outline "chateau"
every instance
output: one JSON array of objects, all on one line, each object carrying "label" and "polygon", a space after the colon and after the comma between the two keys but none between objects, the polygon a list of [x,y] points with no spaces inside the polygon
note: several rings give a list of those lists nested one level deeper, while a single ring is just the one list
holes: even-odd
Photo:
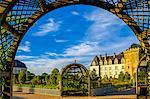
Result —
[{"label": "chateau", "polygon": [[95,69],[98,76],[104,78],[106,75],[109,79],[110,77],[114,78],[118,78],[120,72],[124,72],[122,73],[128,72],[132,78],[133,76],[136,72],[136,70],[138,66],[140,55],[140,49],[139,47],[133,48],[130,47],[130,48],[124,51],[117,55],[114,53],[115,54],[111,56],[107,56],[107,54],[103,55],[105,56],[98,55],[100,56],[95,56],[93,60],[92,61],[90,68],[90,72],[91,71],[94,69]]},{"label": "chateau", "polygon": [[22,70],[26,73],[27,73],[27,69],[26,65],[22,62],[18,60],[15,60],[15,63],[13,69],[13,75],[14,75],[18,76],[21,70]]}]

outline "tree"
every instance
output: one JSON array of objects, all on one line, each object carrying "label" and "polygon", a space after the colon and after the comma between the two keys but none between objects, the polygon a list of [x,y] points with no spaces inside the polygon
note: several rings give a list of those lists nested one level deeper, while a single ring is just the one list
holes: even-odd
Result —
[{"label": "tree", "polygon": [[21,84],[25,83],[26,79],[26,75],[24,70],[21,70],[18,77],[19,83]]},{"label": "tree", "polygon": [[96,73],[96,71],[97,70],[93,69],[90,74],[91,79],[92,87],[95,88],[97,87],[97,83],[98,77]]},{"label": "tree", "polygon": [[124,81],[125,76],[123,72],[121,71],[119,75],[119,76],[118,80],[122,82]]},{"label": "tree", "polygon": [[138,72],[138,79],[142,81],[144,81],[146,76],[146,74],[144,70],[142,70]]},{"label": "tree", "polygon": [[135,48],[142,47],[138,44],[133,43],[131,46],[131,48]]},{"label": "tree", "polygon": [[32,81],[32,84],[37,84],[37,77],[35,75],[31,81]]},{"label": "tree", "polygon": [[46,84],[50,84],[49,77],[49,75],[47,75],[46,74],[45,79]]},{"label": "tree", "polygon": [[55,85],[55,86],[59,84],[60,78],[60,74],[58,69],[56,68],[55,67],[52,71],[52,72],[50,76],[50,84]]},{"label": "tree", "polygon": [[26,80],[27,81],[31,81],[35,75],[36,74],[29,72],[31,71],[27,71]]},{"label": "tree", "polygon": [[27,71],[26,80],[26,81],[30,81],[30,75],[29,77],[30,73],[31,72]]},{"label": "tree", "polygon": [[129,72],[126,72],[124,78],[125,81],[129,81],[131,77],[130,78],[130,74],[127,73]]},{"label": "tree", "polygon": [[42,76],[45,77],[45,76],[49,75],[46,73],[42,73],[41,77]]},{"label": "tree", "polygon": [[13,84],[16,84],[17,82],[16,76],[14,74],[13,76]]},{"label": "tree", "polygon": [[42,82],[42,81],[40,76],[37,76],[36,79],[38,84],[41,84]]},{"label": "tree", "polygon": [[42,83],[46,83],[46,76],[48,76],[48,74],[46,73],[42,73],[41,77]]},{"label": "tree", "polygon": [[109,80],[107,75],[104,75],[103,81],[105,82]]}]

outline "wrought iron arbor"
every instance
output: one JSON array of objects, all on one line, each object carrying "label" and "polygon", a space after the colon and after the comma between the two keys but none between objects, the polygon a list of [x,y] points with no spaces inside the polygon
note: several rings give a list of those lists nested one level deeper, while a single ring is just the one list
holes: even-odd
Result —
[{"label": "wrought iron arbor", "polygon": [[145,55],[142,57],[146,57],[146,59],[147,63],[149,61],[150,51],[150,41],[149,43],[150,37],[150,1],[148,0],[0,0],[0,75],[2,88],[1,87],[0,89],[2,89],[1,97],[3,96],[3,97],[7,98],[11,96],[11,77],[13,60],[14,60],[17,49],[21,41],[25,34],[28,30],[34,23],[37,20],[42,16],[52,10],[65,6],[77,4],[83,4],[96,6],[104,9],[114,14],[124,21],[128,26],[132,29],[139,40],[142,46],[145,51]]},{"label": "wrought iron arbor", "polygon": [[62,71],[61,78],[62,76],[61,83],[61,90],[62,96],[67,95],[90,95],[90,78],[88,70],[81,64],[73,63],[74,64],[70,64],[65,67]]}]

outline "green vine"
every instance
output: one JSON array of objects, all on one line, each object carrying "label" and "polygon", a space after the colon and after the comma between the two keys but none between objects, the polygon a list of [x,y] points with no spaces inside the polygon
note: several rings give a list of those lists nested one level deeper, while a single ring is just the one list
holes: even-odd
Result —
[{"label": "green vine", "polygon": [[0,99],[4,99],[3,90],[4,92],[4,87],[6,86],[5,81],[5,79],[1,77],[0,80],[1,91],[0,96],[1,94]]}]

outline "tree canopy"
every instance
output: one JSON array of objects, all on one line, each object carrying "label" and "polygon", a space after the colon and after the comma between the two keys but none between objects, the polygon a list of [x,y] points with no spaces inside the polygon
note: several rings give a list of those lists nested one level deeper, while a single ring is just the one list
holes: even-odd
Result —
[{"label": "tree canopy", "polygon": [[25,83],[26,79],[26,75],[24,70],[21,70],[19,74],[18,79],[20,84]]}]

